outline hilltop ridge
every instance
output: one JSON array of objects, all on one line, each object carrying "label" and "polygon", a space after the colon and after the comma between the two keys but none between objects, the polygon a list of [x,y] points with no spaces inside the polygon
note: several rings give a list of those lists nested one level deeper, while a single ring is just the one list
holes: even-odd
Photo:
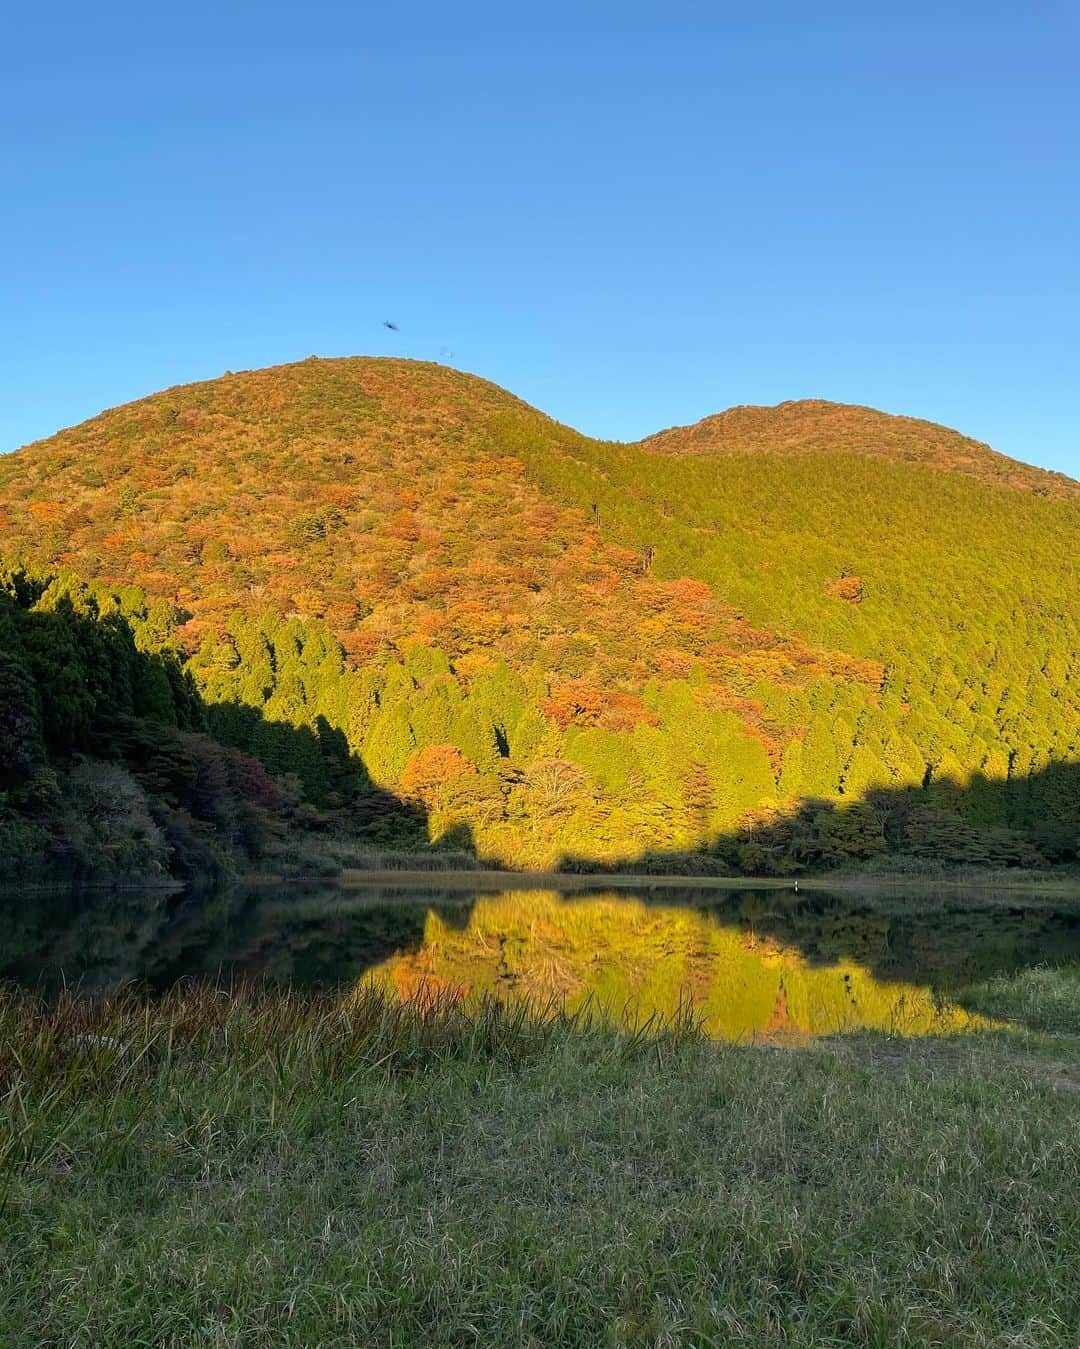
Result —
[{"label": "hilltop ridge", "polygon": [[[498,412],[514,412],[563,434],[578,434],[484,377],[432,362],[392,357],[309,357],[302,361],[240,372],[168,388],[111,409],[13,451],[18,454],[72,442],[93,446],[98,435],[124,441],[137,432],[153,432],[155,412],[166,429],[183,418],[197,422],[203,434],[214,416],[224,419],[221,424],[278,418],[283,433],[354,431],[367,414],[379,419],[412,418],[429,433],[482,424]],[[689,424],[664,428],[628,444],[668,455],[837,452],[872,455],[966,473],[1003,486],[1066,495],[1080,492],[1080,483],[1064,474],[1013,459],[958,431],[922,418],[883,412],[868,406],[809,398],[768,405],[738,404]],[[154,448],[153,437],[142,448]]]},{"label": "hilltop ridge", "polygon": [[1080,493],[1080,484],[1062,473],[1050,471],[1007,457],[987,445],[941,425],[922,419],[885,413],[869,407],[814,399],[785,401],[773,406],[739,405],[685,426],[673,427],[643,438],[639,443],[643,449],[676,455],[771,453],[796,454],[835,452],[875,456],[967,474],[998,486],[1062,496]]}]

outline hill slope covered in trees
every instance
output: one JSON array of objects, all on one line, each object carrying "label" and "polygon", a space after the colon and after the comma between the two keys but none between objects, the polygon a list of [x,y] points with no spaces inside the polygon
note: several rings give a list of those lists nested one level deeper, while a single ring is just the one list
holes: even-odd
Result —
[{"label": "hill slope covered in trees", "polygon": [[1068,497],[1080,494],[1080,485],[1063,474],[1045,471],[1009,458],[949,428],[920,419],[887,414],[870,408],[807,398],[771,406],[737,406],[686,427],[674,427],[648,437],[640,443],[649,450],[678,455],[762,452],[794,454],[847,451],[962,473],[993,484],[1053,496]]},{"label": "hill slope covered in trees", "polygon": [[[1080,488],[926,422],[819,402],[732,411],[631,445],[596,442],[556,423],[491,384],[436,365],[360,358],[310,361],[174,389],[109,412],[0,460],[0,523],[5,551],[43,578],[43,604],[87,581],[125,616],[137,647],[172,659],[198,696],[204,732],[292,780],[324,822],[381,844],[413,845],[417,818],[432,838],[516,865],[718,855],[721,864],[774,871],[901,850],[953,860],[1037,863],[1076,855],[1080,748]],[[410,802],[411,811],[370,810],[372,791]],[[308,736],[267,735],[266,726],[306,729]]]}]

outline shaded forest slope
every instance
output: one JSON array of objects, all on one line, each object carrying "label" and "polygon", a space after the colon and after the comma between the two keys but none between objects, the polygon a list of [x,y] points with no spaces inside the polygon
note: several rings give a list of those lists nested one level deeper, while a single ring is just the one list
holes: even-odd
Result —
[{"label": "shaded forest slope", "polygon": [[373,845],[387,840],[421,849],[428,839],[421,811],[374,785],[341,736],[320,719],[314,728],[270,721],[256,709],[236,704],[208,707],[175,649],[155,637],[155,609],[72,579],[41,577],[0,564],[0,881],[93,882],[211,879],[238,871],[312,872],[325,862],[325,850],[308,844],[334,822]]}]

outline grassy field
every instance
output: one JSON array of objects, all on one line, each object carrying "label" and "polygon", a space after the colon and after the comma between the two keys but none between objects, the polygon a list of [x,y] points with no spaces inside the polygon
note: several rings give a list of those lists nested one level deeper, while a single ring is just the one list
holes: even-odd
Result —
[{"label": "grassy field", "polygon": [[1012,1026],[912,1042],[878,1035],[839,1037],[799,1049],[707,1043],[687,1016],[630,1031],[538,1009],[391,1004],[369,988],[346,1002],[253,989],[230,996],[191,986],[151,1003],[132,996],[93,1004],[67,997],[49,1007],[10,989],[0,999],[0,1335],[3,1345],[869,1345],[1075,1346],[1080,1340],[1080,992],[1078,974],[1040,970],[971,991],[971,1007]]}]

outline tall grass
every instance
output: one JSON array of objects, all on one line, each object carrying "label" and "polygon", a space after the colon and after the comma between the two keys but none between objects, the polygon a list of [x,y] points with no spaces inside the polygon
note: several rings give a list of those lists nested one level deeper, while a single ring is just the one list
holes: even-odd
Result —
[{"label": "tall grass", "polygon": [[423,871],[455,873],[485,870],[492,863],[471,853],[434,847],[424,850],[374,849],[342,836],[334,836],[325,845],[327,851],[338,866],[368,871]]},{"label": "tall grass", "polygon": [[1055,1034],[1080,1036],[1080,968],[1057,969],[1041,964],[1011,975],[1000,976],[969,989],[962,998],[966,1005],[978,1011],[992,1008],[992,1014],[1008,1019],[1033,1030]]},{"label": "tall grass", "polygon": [[68,989],[52,1000],[0,985],[0,1172],[21,1173],[49,1166],[77,1136],[84,1147],[89,1137],[98,1156],[110,1158],[131,1141],[155,1102],[199,1083],[200,1122],[233,1118],[241,1101],[252,1133],[279,1126],[329,1090],[359,1085],[372,1077],[434,1070],[456,1059],[515,1067],[528,1057],[544,1054],[555,1039],[571,1033],[619,1043],[623,1054],[639,1052],[647,1040],[657,1048],[701,1035],[698,1019],[688,1005],[669,1018],[650,1016],[632,1024],[609,1017],[592,1001],[570,1012],[556,1001],[506,1003],[486,993],[467,1004],[451,992],[421,988],[406,1002],[364,984],[346,994],[307,994],[245,980],[227,989],[192,980],[177,985],[158,999],[148,999],[133,989],[92,999]]}]

